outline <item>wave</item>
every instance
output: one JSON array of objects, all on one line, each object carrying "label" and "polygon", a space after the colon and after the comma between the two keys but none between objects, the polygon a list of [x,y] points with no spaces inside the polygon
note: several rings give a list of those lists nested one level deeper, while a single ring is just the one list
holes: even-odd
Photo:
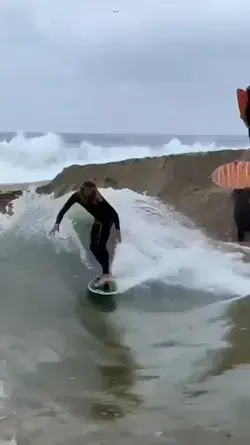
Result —
[{"label": "wave", "polygon": [[136,145],[107,146],[97,145],[83,140],[80,144],[70,144],[66,142],[62,136],[50,133],[49,134],[33,137],[28,137],[20,132],[8,141],[6,140],[0,142],[0,167],[1,183],[8,183],[33,182],[37,181],[50,180],[64,168],[72,164],[99,164],[124,160],[134,158],[141,158],[193,152],[205,152],[225,149],[224,145],[217,148],[216,143],[202,143],[198,141],[191,145],[183,144],[179,139],[175,138],[171,139],[168,143],[156,147]]},{"label": "wave", "polygon": [[[177,214],[173,214],[168,207],[156,199],[127,190],[116,191],[110,188],[102,191],[104,195],[119,212],[122,224],[123,242],[117,249],[113,266],[113,274],[117,276],[120,291],[124,292],[135,286],[139,286],[150,283],[160,283],[165,286],[182,286],[188,289],[196,289],[229,295],[245,295],[249,288],[249,281],[245,275],[248,269],[247,264],[241,261],[242,255],[231,253],[226,254],[215,248],[199,230],[195,230],[184,226],[179,219]],[[94,266],[88,251],[89,231],[92,219],[82,208],[77,207],[72,209],[65,218],[61,226],[60,235],[55,237],[49,237],[48,233],[54,222],[56,214],[68,195],[54,201],[51,196],[39,195],[33,190],[26,192],[13,202],[14,216],[2,215],[0,223],[2,236],[19,244],[22,239],[25,245],[22,249],[18,248],[21,253],[22,257],[30,257],[30,251],[34,250],[34,257],[45,255],[47,259],[53,249],[57,255],[53,257],[54,267],[50,264],[50,275],[54,275],[54,269],[57,257],[60,264],[60,255],[66,252],[76,255],[74,261],[77,265],[76,269],[71,269],[72,265],[68,259],[67,264],[69,268],[68,275],[72,274],[71,280],[83,266],[86,270],[80,273],[81,287],[86,287],[89,274],[84,272]],[[31,262],[28,269],[39,287],[43,285],[44,276],[39,278],[40,269]],[[44,260],[44,267],[48,269],[48,264]]]},{"label": "wave", "polygon": [[73,165],[63,170],[51,181],[37,189],[39,193],[54,194],[58,197],[79,187],[82,181],[90,178],[94,178],[98,186],[104,188],[111,187],[117,189],[130,189],[140,193],[145,193],[150,196],[156,196],[176,210],[189,218],[197,226],[206,232],[208,236],[221,241],[235,240],[235,227],[232,216],[232,200],[230,191],[220,189],[213,184],[211,180],[212,172],[220,165],[226,162],[231,162],[237,159],[249,158],[249,150],[240,150],[236,151],[230,150],[222,150],[205,153],[174,155],[145,159],[127,160],[122,162],[83,166]]},{"label": "wave", "polygon": [[[33,187],[13,201],[13,216],[0,215],[0,267],[1,387],[1,431],[15,431],[15,421],[17,434],[30,436],[31,426],[51,438],[52,428],[57,441],[65,439],[66,430],[58,430],[58,425],[66,426],[70,434],[76,435],[76,424],[80,435],[87,417],[89,425],[98,413],[124,413],[136,411],[140,417],[140,403],[150,408],[149,415],[155,417],[168,399],[170,408],[170,419],[183,414],[183,398],[180,393],[192,396],[204,394],[204,375],[220,373],[245,360],[246,352],[239,357],[238,351],[243,349],[242,332],[247,334],[245,315],[250,311],[244,306],[242,320],[236,320],[239,334],[233,337],[234,348],[232,358],[223,353],[231,321],[226,319],[225,308],[236,305],[236,318],[242,301],[230,305],[231,301],[245,297],[249,291],[248,263],[242,261],[244,255],[237,252],[227,252],[224,244],[216,245],[184,218],[158,199],[125,188],[118,190],[110,188],[100,189],[103,194],[117,210],[120,216],[123,239],[115,254],[113,268],[121,292],[117,311],[106,317],[85,301],[87,284],[99,268],[88,251],[89,235],[92,218],[78,206],[74,206],[64,217],[58,237],[48,235],[59,209],[68,197],[69,193],[56,199],[50,194],[38,194]],[[224,411],[229,410],[238,393],[229,390],[238,387],[232,379],[226,387],[226,397],[222,397],[223,390],[209,393],[216,403],[218,395],[222,398]],[[13,410],[7,418],[11,406],[17,413],[17,419],[13,418]],[[68,421],[57,422],[58,413]],[[119,176],[128,167],[123,162]],[[211,399],[203,405],[210,409]],[[94,166],[97,175],[101,166]],[[198,416],[190,410],[194,420]],[[96,436],[90,438],[89,442],[96,440]]]}]

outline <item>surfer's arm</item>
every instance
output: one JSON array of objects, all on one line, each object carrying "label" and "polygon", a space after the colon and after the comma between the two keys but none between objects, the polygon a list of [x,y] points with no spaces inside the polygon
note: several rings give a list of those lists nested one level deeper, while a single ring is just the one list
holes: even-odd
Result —
[{"label": "surfer's arm", "polygon": [[66,202],[59,212],[56,219],[55,225],[59,226],[65,214],[74,204],[78,202],[78,200],[77,193],[73,193],[69,199]]},{"label": "surfer's arm", "polygon": [[121,237],[120,222],[118,214],[115,209],[111,206],[110,205],[110,210],[112,219],[117,233],[116,236],[118,242],[121,242]]},{"label": "surfer's arm", "polygon": [[116,229],[116,230],[120,232],[120,222],[119,217],[117,212],[111,204],[106,200],[102,197],[103,203],[103,205],[102,210],[104,215],[104,219],[113,223]]},{"label": "surfer's arm", "polygon": [[110,214],[111,220],[112,220],[117,231],[120,231],[120,222],[118,214],[114,208],[110,205],[110,210],[109,208]]}]

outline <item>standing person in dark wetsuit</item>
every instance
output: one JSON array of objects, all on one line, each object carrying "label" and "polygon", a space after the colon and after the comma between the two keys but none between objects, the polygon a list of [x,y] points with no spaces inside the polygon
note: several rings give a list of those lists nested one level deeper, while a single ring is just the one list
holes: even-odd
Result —
[{"label": "standing person in dark wetsuit", "polygon": [[[250,232],[250,188],[244,188],[242,189],[234,189],[232,193],[233,203],[233,214],[234,220],[237,230],[237,238],[238,242],[242,242],[245,240],[245,236],[246,232]],[[244,122],[248,129],[249,140],[250,138],[250,85],[246,89],[248,100],[248,104],[245,111],[245,117]],[[243,160],[249,160],[248,156]]]},{"label": "standing person in dark wetsuit", "polygon": [[116,230],[116,238],[117,242],[121,242],[121,238],[119,217],[116,211],[103,197],[98,190],[93,180],[88,180],[83,182],[79,190],[72,194],[71,196],[59,212],[54,226],[49,234],[52,234],[59,231],[59,226],[66,212],[76,203],[80,204],[85,209],[94,217],[94,222],[91,230],[90,249],[94,256],[101,266],[103,275],[97,282],[96,287],[101,287],[106,283],[110,281],[110,263],[109,253],[107,248],[107,244],[110,234],[112,226],[114,225]]}]

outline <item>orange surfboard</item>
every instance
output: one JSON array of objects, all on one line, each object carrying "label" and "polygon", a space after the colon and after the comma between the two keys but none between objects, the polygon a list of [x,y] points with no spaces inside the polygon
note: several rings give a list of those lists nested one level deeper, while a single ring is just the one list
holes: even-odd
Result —
[{"label": "orange surfboard", "polygon": [[237,189],[241,189],[250,187],[250,161],[235,161],[230,163],[224,164],[218,167],[212,174],[212,181],[220,187],[224,188]]},{"label": "orange surfboard", "polygon": [[248,103],[248,95],[246,91],[242,89],[237,89],[237,98],[239,110],[240,112],[240,116],[243,121],[248,128],[248,126],[246,118],[246,110]]}]

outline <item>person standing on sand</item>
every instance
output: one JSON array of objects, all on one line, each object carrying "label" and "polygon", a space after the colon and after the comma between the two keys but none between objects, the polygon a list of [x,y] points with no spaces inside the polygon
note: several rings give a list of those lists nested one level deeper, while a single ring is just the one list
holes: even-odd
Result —
[{"label": "person standing on sand", "polygon": [[[237,230],[237,238],[238,242],[243,242],[245,238],[245,233],[250,231],[250,188],[245,188],[241,189],[234,189],[232,193],[233,203],[233,214],[234,220]],[[245,118],[244,122],[248,129],[248,135],[250,140],[250,86],[246,87],[246,91],[248,98],[248,104],[245,111]],[[249,161],[249,154],[247,153],[241,157],[241,161]]]},{"label": "person standing on sand", "polygon": [[116,230],[116,242],[121,243],[121,236],[119,216],[116,211],[104,198],[97,189],[95,182],[91,180],[87,180],[82,183],[78,191],[72,194],[59,212],[56,219],[55,224],[49,234],[53,234],[59,231],[59,227],[65,213],[76,203],[78,203],[94,217],[94,222],[92,226],[90,240],[90,249],[97,261],[102,266],[102,275],[94,287],[98,288],[111,281],[110,268],[110,262],[109,253],[107,248],[107,244],[111,231],[112,226],[114,225]]}]

